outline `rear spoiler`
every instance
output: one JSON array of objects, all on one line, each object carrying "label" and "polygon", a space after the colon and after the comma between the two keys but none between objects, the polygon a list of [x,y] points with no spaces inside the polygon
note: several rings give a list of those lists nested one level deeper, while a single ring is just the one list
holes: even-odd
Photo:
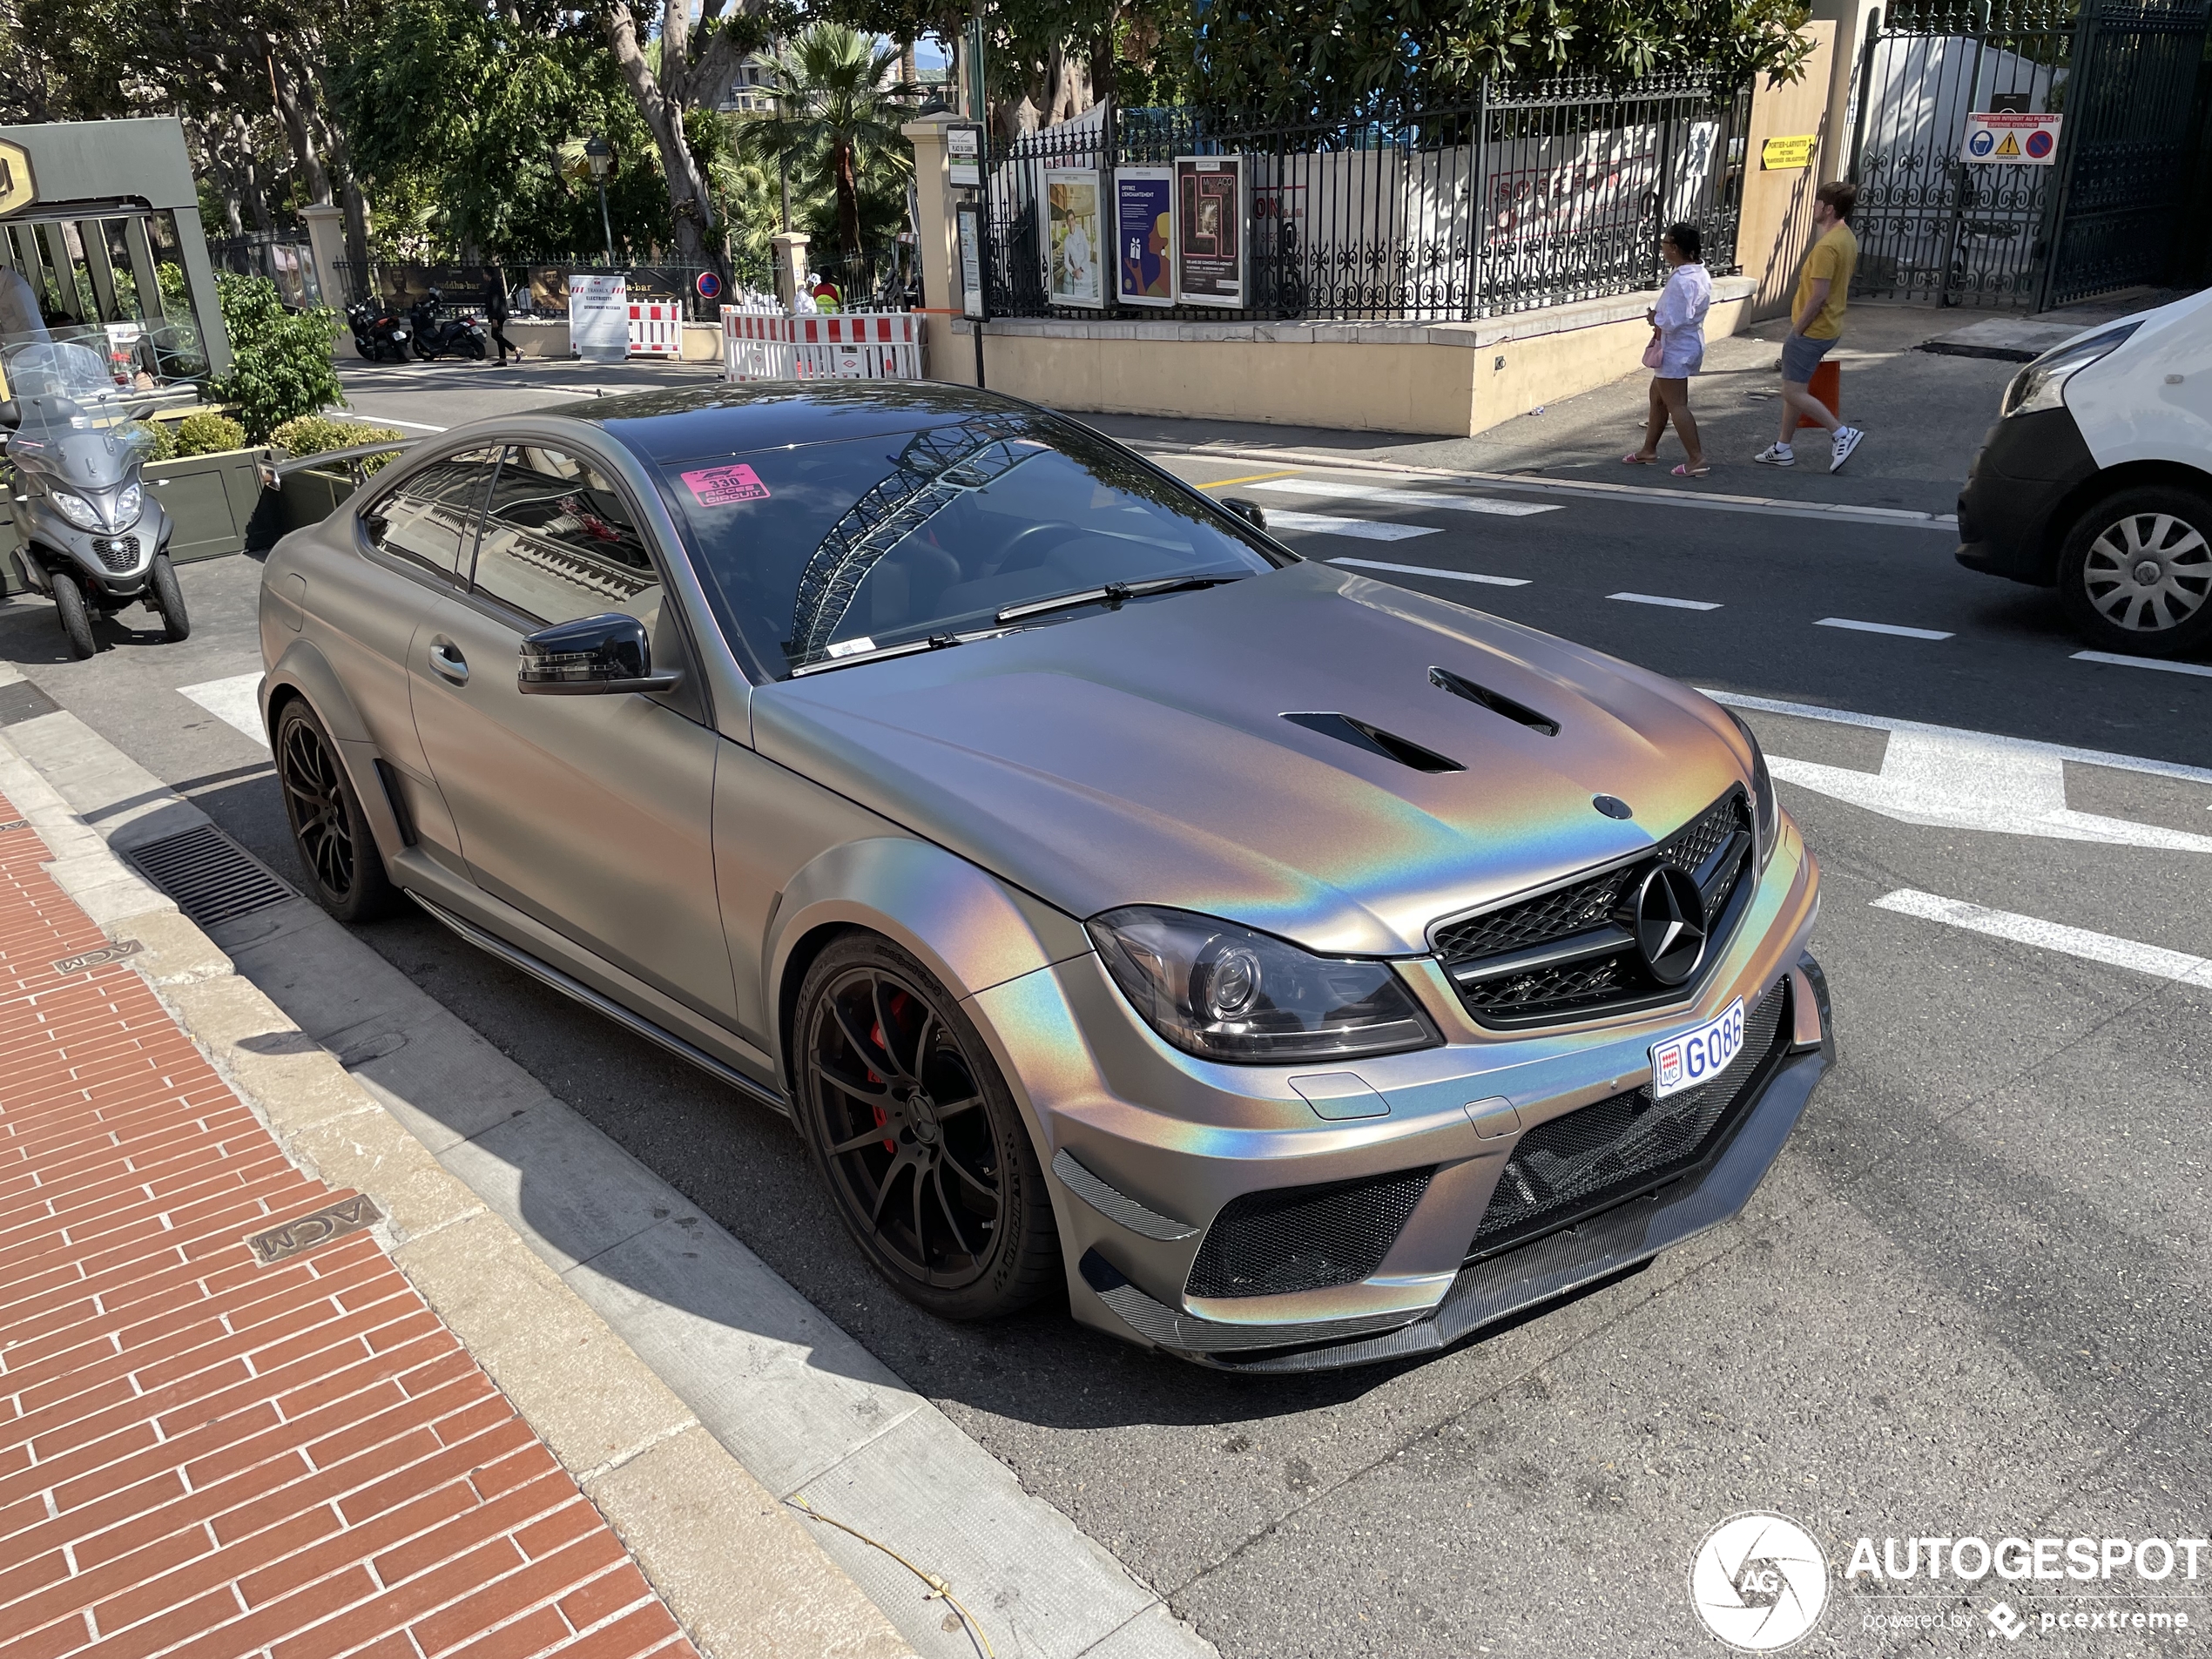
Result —
[{"label": "rear spoiler", "polygon": [[285,475],[304,469],[329,469],[335,462],[344,462],[356,487],[367,477],[360,463],[370,457],[392,454],[419,442],[421,439],[405,438],[293,457],[276,462],[262,461],[255,464],[261,488],[271,490],[279,488]]}]

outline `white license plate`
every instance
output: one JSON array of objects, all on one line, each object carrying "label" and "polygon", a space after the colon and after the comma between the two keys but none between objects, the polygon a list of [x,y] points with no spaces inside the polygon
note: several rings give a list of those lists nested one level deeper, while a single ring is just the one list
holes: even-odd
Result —
[{"label": "white license plate", "polygon": [[1743,1042],[1744,1015],[1743,1001],[1740,997],[1719,1015],[1705,1023],[1650,1047],[1653,1096],[1657,1100],[1709,1082],[1738,1055]]}]

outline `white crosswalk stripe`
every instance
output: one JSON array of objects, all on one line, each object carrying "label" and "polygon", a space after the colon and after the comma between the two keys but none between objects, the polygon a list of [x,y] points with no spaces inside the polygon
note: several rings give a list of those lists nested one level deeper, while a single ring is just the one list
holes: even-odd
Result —
[{"label": "white crosswalk stripe", "polygon": [[2212,986],[2212,961],[2162,948],[1910,889],[1900,889],[1871,901],[1874,907],[1927,920],[1993,937],[2065,953],[2091,961],[2122,968],[2157,978]]},{"label": "white crosswalk stripe", "polygon": [[268,740],[263,728],[257,695],[264,675],[258,670],[243,675],[178,688],[180,694],[212,712],[256,743],[266,748]]},{"label": "white crosswalk stripe", "polygon": [[1400,524],[1294,511],[1269,510],[1266,520],[1270,529],[1314,534],[1324,534],[1392,543],[1439,533],[1434,527]]},{"label": "white crosswalk stripe", "polygon": [[1252,487],[1261,489],[1426,509],[1452,510],[1493,516],[1521,517],[1561,510],[1562,503],[1514,501],[1301,478],[1258,481]]}]

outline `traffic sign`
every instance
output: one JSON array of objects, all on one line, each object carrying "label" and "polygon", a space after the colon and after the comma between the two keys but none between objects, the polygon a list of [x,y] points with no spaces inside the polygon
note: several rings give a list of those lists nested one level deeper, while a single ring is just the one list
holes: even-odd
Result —
[{"label": "traffic sign", "polygon": [[2062,117],[2055,113],[2036,113],[2006,111],[1973,112],[1968,117],[1962,142],[1961,160],[1976,165],[2049,165],[2053,164]]},{"label": "traffic sign", "polygon": [[695,278],[695,287],[702,300],[712,300],[719,295],[722,287],[719,277],[712,271],[702,271]]}]

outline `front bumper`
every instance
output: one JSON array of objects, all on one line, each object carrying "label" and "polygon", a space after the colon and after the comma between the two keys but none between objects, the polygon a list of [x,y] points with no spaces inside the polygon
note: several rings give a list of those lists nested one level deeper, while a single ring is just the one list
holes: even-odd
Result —
[{"label": "front bumper", "polygon": [[[1401,963],[1447,1039],[1442,1047],[1327,1069],[1211,1066],[1167,1048],[1129,1009],[1094,956],[1077,957],[977,995],[969,1008],[1036,1125],[1051,1179],[1073,1312],[1085,1323],[1210,1366],[1271,1372],[1337,1368],[1440,1349],[1486,1325],[1646,1258],[1737,1214],[1763,1177],[1833,1055],[1826,990],[1805,947],[1817,908],[1817,867],[1787,819],[1780,842],[1720,960],[1693,998],[1671,1008],[1507,1035],[1474,1025],[1433,963]],[[1520,1143],[1541,1126],[1648,1083],[1650,1044],[1719,1014],[1742,995],[1749,1010],[1780,982],[1786,998],[1774,1042],[1690,1167],[1677,1161],[1657,1170],[1653,1183],[1507,1239],[1494,1253],[1470,1261],[1471,1244]],[[1246,1196],[1356,1184],[1375,1188],[1409,1173],[1422,1177],[1410,1211],[1359,1280],[1256,1294],[1192,1294],[1210,1231]],[[1290,1082],[1322,1070],[1356,1073],[1382,1111],[1359,1119],[1325,1120]]]},{"label": "front bumper", "polygon": [[2055,562],[2068,499],[2098,469],[2070,412],[2063,407],[2000,419],[1989,430],[1957,502],[1960,542],[1956,556],[1959,563],[1973,570],[2048,587],[2055,581]]}]

